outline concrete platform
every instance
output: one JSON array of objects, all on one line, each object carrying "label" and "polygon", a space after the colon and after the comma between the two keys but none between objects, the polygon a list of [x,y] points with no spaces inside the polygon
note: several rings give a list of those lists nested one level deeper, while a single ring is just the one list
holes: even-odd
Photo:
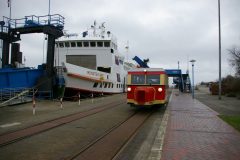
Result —
[{"label": "concrete platform", "polygon": [[197,100],[192,98],[190,94],[183,94],[173,91],[172,99],[168,106],[169,116],[169,121],[168,121],[161,160],[223,160],[240,160],[240,133],[219,118],[217,117],[218,113],[214,111],[208,107]]}]

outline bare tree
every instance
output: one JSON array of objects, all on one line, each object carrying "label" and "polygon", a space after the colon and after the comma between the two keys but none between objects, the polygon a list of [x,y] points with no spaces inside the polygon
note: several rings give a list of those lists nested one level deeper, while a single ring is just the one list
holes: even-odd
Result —
[{"label": "bare tree", "polygon": [[229,62],[232,67],[235,68],[236,74],[236,76],[240,76],[240,49],[234,46],[235,47],[233,47],[230,49],[228,49],[228,52],[230,56]]}]

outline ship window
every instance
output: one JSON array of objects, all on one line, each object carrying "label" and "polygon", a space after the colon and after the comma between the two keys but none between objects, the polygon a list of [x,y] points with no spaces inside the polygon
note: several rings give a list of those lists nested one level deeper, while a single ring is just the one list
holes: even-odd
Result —
[{"label": "ship window", "polygon": [[117,49],[117,45],[116,44],[112,42],[112,49],[113,47],[116,51]]},{"label": "ship window", "polygon": [[65,42],[65,47],[70,47],[69,42]]},{"label": "ship window", "polygon": [[113,82],[111,88],[115,87],[114,86]]},{"label": "ship window", "polygon": [[109,89],[111,87],[111,83],[109,83],[108,86]]},{"label": "ship window", "polygon": [[108,83],[105,83],[104,88],[107,88]]},{"label": "ship window", "polygon": [[115,64],[118,65],[119,65],[119,61],[117,56],[115,56]]},{"label": "ship window", "polygon": [[75,42],[71,42],[71,47],[76,47],[76,43]]},{"label": "ship window", "polygon": [[82,47],[82,42],[77,42],[77,47]]},{"label": "ship window", "polygon": [[112,53],[114,53],[114,50],[112,49],[109,51]]},{"label": "ship window", "polygon": [[88,41],[84,41],[83,44],[84,47],[89,47],[89,42]]},{"label": "ship window", "polygon": [[104,47],[110,47],[110,42],[104,42]]},{"label": "ship window", "polygon": [[97,42],[97,47],[103,47],[103,42]]},{"label": "ship window", "polygon": [[[108,73],[111,73],[111,67],[97,67],[97,70],[100,71]],[[108,78],[107,77],[107,79],[108,79]]]},{"label": "ship window", "polygon": [[131,84],[145,84],[145,75],[132,75],[131,80]]},{"label": "ship window", "polygon": [[158,75],[148,75],[147,74],[146,79],[147,84],[160,84],[160,76]]},{"label": "ship window", "polygon": [[97,42],[93,41],[91,42],[90,43],[91,48],[92,47],[96,47],[96,43]]},{"label": "ship window", "polygon": [[99,85],[98,84],[96,81],[93,86],[93,88],[95,88]]},{"label": "ship window", "polygon": [[59,43],[59,47],[62,48],[64,47],[63,43]]},{"label": "ship window", "polygon": [[117,73],[117,82],[121,82],[120,78],[120,74]]},{"label": "ship window", "polygon": [[102,83],[100,83],[100,88],[102,88]]}]

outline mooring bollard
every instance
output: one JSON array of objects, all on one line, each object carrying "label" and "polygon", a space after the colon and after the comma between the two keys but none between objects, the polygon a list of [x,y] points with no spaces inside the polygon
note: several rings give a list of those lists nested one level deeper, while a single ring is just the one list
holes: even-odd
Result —
[{"label": "mooring bollard", "polygon": [[78,96],[79,100],[78,105],[82,104],[81,103],[80,98],[80,92]]},{"label": "mooring bollard", "polygon": [[91,96],[92,104],[93,102],[93,92]]},{"label": "mooring bollard", "polygon": [[35,109],[36,111],[36,105],[35,98],[34,95],[32,99],[33,107],[33,115],[35,115],[35,111],[36,113]]},{"label": "mooring bollard", "polygon": [[63,109],[63,98],[60,98],[60,108]]}]

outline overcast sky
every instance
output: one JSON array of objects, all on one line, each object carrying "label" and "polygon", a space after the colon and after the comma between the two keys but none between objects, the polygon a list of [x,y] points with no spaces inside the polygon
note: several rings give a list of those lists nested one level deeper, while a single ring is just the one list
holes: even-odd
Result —
[{"label": "overcast sky", "polygon": [[[51,14],[60,14],[65,17],[65,29],[72,33],[80,33],[86,30],[96,20],[99,24],[106,21],[106,28],[112,32],[117,37],[119,47],[121,52],[126,55],[124,48],[128,40],[129,42],[129,59],[136,55],[142,58],[150,58],[149,66],[154,67],[161,67],[167,69],[177,68],[177,62],[180,61],[180,67],[185,73],[188,65],[187,61],[193,59],[197,61],[195,64],[195,78],[197,82],[206,81],[212,81],[218,79],[218,0],[51,0]],[[221,16],[222,38],[222,75],[234,74],[234,70],[228,64],[228,55],[227,50],[233,46],[240,46],[240,0],[221,0]],[[43,39],[44,35],[40,34],[22,35],[21,50],[26,58],[26,65],[31,66],[35,66],[43,62]],[[12,0],[12,18],[22,18],[28,15],[48,15],[48,0]],[[5,16],[9,17],[9,9],[7,5],[7,0],[0,0],[0,17]],[[191,66],[189,63],[189,68],[191,72]]]}]

